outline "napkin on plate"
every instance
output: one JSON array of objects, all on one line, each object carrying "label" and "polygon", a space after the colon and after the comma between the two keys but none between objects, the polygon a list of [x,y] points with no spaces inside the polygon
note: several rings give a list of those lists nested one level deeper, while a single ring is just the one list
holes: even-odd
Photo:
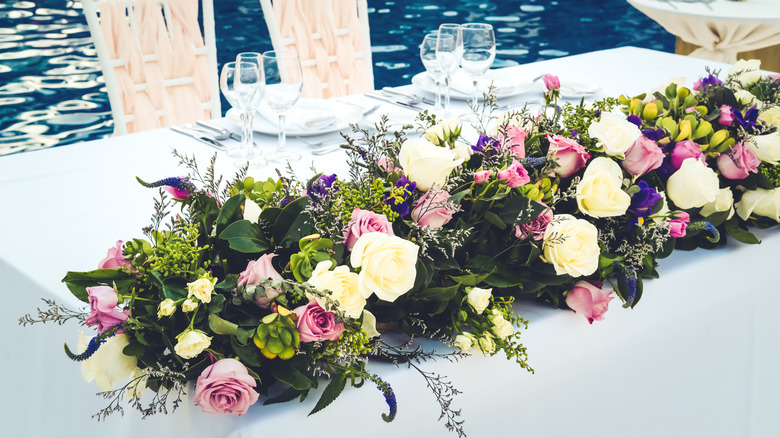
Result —
[{"label": "napkin on plate", "polygon": [[[286,119],[286,129],[293,131],[321,131],[335,126],[338,122],[338,116],[331,112],[321,109],[317,109],[309,107],[297,105],[287,112]],[[278,114],[270,108],[267,104],[263,103],[258,110],[259,114],[275,126],[279,124]]]},{"label": "napkin on plate", "polygon": [[[479,95],[486,92],[491,83],[495,88],[495,94],[499,96],[511,94],[516,91],[516,86],[505,80],[484,77],[480,77],[477,82],[478,92]],[[460,93],[471,96],[474,90],[473,83],[473,78],[463,70],[459,68],[452,78],[451,89]]]}]

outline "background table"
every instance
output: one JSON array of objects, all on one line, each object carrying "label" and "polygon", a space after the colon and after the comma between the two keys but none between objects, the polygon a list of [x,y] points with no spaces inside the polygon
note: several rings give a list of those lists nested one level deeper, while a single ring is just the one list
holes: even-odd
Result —
[{"label": "background table", "polygon": [[[423,364],[425,369],[448,376],[462,392],[453,403],[462,410],[470,437],[501,435],[532,437],[770,437],[780,432],[780,376],[776,371],[780,355],[776,259],[780,248],[780,232],[765,231],[762,245],[731,247],[710,251],[679,252],[660,262],[661,279],[646,282],[642,301],[635,310],[624,310],[615,299],[605,320],[591,325],[573,312],[554,310],[526,301],[514,307],[532,323],[523,336],[537,374],[527,373],[505,358],[473,356],[456,365],[445,361]],[[18,327],[17,318],[41,305],[40,296],[73,306],[78,304],[60,281],[67,270],[92,270],[116,240],[139,236],[152,211],[152,191],[136,184],[135,175],[147,180],[182,174],[170,152],[172,145],[206,162],[214,150],[166,129],[143,133],[0,158],[0,277],[2,284],[0,364],[2,436],[12,437],[177,436],[198,437],[323,436],[348,435],[456,437],[436,421],[440,409],[419,375],[411,370],[373,363],[368,367],[391,383],[398,397],[398,418],[386,425],[379,416],[387,410],[381,395],[372,385],[347,390],[328,409],[307,418],[318,396],[314,393],[303,404],[255,405],[243,418],[205,415],[187,399],[175,414],[142,420],[133,410],[99,424],[89,416],[107,404],[95,395],[96,387],[80,380],[80,365],[65,358],[61,344],[76,345],[76,325]],[[704,73],[704,66],[728,67],[692,58],[633,48],[622,48],[514,67],[518,78],[532,78],[547,72],[603,85],[598,96],[641,93],[666,81],[671,76],[688,75],[688,85]],[[344,155],[332,154],[315,161],[320,170],[344,170]],[[313,159],[302,144],[290,142],[307,155],[292,166],[303,180]],[[538,101],[542,93],[530,91],[513,102]],[[234,170],[229,159],[220,156],[221,170],[229,175]],[[274,175],[270,169],[250,170],[256,179]],[[275,139],[261,136],[262,147],[270,149]],[[366,105],[374,102],[356,95],[354,101]]]}]

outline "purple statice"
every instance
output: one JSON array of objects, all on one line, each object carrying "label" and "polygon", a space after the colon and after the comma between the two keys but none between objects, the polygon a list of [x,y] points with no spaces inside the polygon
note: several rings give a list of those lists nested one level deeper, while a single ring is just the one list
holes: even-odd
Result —
[{"label": "purple statice", "polygon": [[749,130],[758,128],[757,119],[759,112],[755,105],[746,111],[744,115],[738,110],[732,108],[732,114],[736,120],[744,129]]},{"label": "purple statice", "polygon": [[578,135],[578,131],[576,129],[572,129],[571,132],[571,136],[572,138],[576,138]]},{"label": "purple statice", "polygon": [[659,128],[660,129],[647,129],[642,131],[642,134],[647,138],[654,141],[658,141],[662,139],[666,136],[666,134],[664,130]]},{"label": "purple statice", "polygon": [[637,126],[637,127],[641,129],[642,125],[642,120],[636,115],[632,115],[634,114],[628,116],[627,121]]},{"label": "purple statice", "polygon": [[641,189],[631,197],[631,202],[628,211],[637,216],[637,218],[645,218],[652,214],[652,208],[663,198],[655,189],[651,187],[644,181],[640,181],[637,186]]},{"label": "purple statice", "polygon": [[396,182],[389,196],[385,197],[383,200],[386,205],[390,206],[392,210],[402,216],[409,214],[409,207],[406,201],[416,189],[416,182],[409,181],[404,174]]},{"label": "purple statice", "polygon": [[337,178],[337,174],[333,174],[329,175],[321,175],[317,180],[312,183],[311,188],[308,193],[310,197],[314,197],[321,198],[326,197],[332,190],[336,190],[338,189],[332,188]]},{"label": "purple statice", "polygon": [[476,144],[471,146],[472,150],[476,152],[485,153],[490,149],[499,149],[499,142],[494,138],[480,133],[480,136]]},{"label": "purple statice", "polygon": [[699,90],[706,92],[708,91],[708,87],[718,86],[723,84],[723,82],[711,73],[708,77],[701,78],[694,83],[693,89],[698,91]]}]

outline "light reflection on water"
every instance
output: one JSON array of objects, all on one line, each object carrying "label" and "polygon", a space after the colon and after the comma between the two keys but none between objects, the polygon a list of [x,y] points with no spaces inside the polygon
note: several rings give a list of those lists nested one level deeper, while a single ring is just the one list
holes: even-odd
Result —
[{"label": "light reflection on water", "polygon": [[[623,0],[577,0],[576,7],[570,2],[543,0],[438,0],[368,0],[376,87],[407,84],[413,75],[422,70],[417,46],[424,34],[436,29],[441,22],[491,22],[497,30],[497,57],[495,68],[624,45],[631,45],[669,51],[673,49],[674,39],[657,25],[632,8]],[[100,69],[79,1],[39,0],[0,3],[0,155],[40,149],[104,137],[113,131],[110,109]],[[271,49],[258,0],[214,0],[219,65],[235,58],[236,53],[249,50],[260,51]]]}]

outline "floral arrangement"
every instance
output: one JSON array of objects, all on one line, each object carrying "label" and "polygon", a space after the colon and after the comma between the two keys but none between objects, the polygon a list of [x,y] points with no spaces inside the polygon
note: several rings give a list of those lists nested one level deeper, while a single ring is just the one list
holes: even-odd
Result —
[{"label": "floral arrangement", "polygon": [[[241,170],[229,183],[215,176],[214,159],[203,173],[193,158],[175,153],[189,174],[141,184],[158,190],[152,222],[141,238],[118,242],[92,272],[69,272],[63,280],[75,297],[89,304],[89,312],[71,311],[52,302],[35,317],[23,316],[21,324],[75,319],[98,330],[92,338],[82,335],[76,354],[66,346],[68,357],[81,362],[86,380],[95,380],[110,404],[98,417],[122,410],[125,402],[145,416],[177,407],[188,382],[195,382],[194,401],[204,412],[241,415],[262,398],[265,404],[301,400],[326,380],[312,414],[331,404],[345,387],[373,383],[388,402],[387,422],[393,420],[397,407],[392,385],[364,368],[368,360],[379,359],[410,366],[422,374],[440,404],[447,428],[464,436],[462,421],[451,403],[458,391],[447,379],[421,369],[422,361],[438,358],[458,360],[469,354],[502,355],[531,372],[519,330],[528,323],[510,310],[515,297],[533,297],[557,307],[571,309],[591,323],[602,320],[616,295],[625,307],[635,307],[643,294],[642,279],[658,276],[655,262],[677,248],[716,247],[728,236],[746,243],[758,243],[747,226],[772,226],[780,220],[780,77],[762,77],[757,62],[738,62],[722,82],[714,73],[700,79],[691,90],[673,82],[650,94],[558,106],[560,81],[553,75],[544,76],[546,107],[536,115],[523,110],[497,116],[495,98],[488,93],[483,107],[474,109],[483,122],[472,139],[457,120],[440,120],[426,112],[418,116],[419,135],[406,136],[415,126],[388,135],[386,117],[371,132],[354,127],[359,137],[345,136],[351,171],[347,178],[320,173],[305,183],[290,175],[258,182]],[[411,343],[392,346],[378,335],[386,330],[435,339],[454,347],[448,354],[422,350]]]}]

